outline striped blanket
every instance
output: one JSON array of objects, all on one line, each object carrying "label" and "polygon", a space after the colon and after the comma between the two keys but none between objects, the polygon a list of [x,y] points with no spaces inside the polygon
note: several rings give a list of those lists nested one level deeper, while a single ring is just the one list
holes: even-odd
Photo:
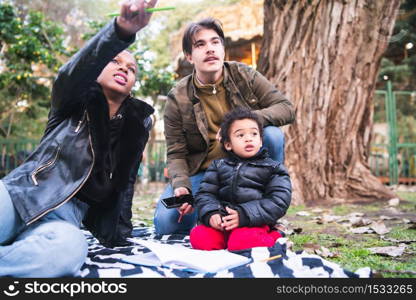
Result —
[{"label": "striped blanket", "polygon": [[[372,277],[371,269],[367,267],[359,269],[354,272],[345,269],[337,264],[324,259],[317,255],[313,255],[306,252],[293,252],[287,249],[286,238],[280,238],[273,247],[259,247],[233,252],[253,259],[249,264],[216,273],[194,273],[176,269],[171,269],[164,267],[145,267],[124,262],[122,258],[131,255],[148,252],[150,250],[134,242],[138,239],[150,240],[162,243],[173,244],[179,244],[190,248],[188,235],[157,235],[152,227],[144,227],[136,226],[133,232],[133,236],[130,240],[131,246],[111,248],[104,248],[89,232],[84,231],[89,244],[89,251],[87,259],[78,276],[88,278],[119,278],[136,277],[153,278],[157,277],[182,278],[205,277],[232,278],[269,278],[273,277],[296,278],[345,278]],[[263,262],[258,261],[281,254],[281,258]]]}]

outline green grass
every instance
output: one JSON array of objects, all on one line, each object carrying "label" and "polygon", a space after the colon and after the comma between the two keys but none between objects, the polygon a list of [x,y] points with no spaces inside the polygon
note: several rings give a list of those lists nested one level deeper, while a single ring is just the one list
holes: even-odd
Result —
[{"label": "green grass", "polygon": [[304,211],[308,209],[303,205],[293,205],[289,207],[286,214],[288,216],[296,215],[296,213],[300,211]]},{"label": "green grass", "polygon": [[397,194],[400,198],[408,201],[413,202],[413,204],[416,204],[416,193],[414,192],[398,192]]},{"label": "green grass", "polygon": [[342,215],[340,216],[346,215],[353,212],[357,210],[355,207],[356,206],[348,205],[338,205],[334,207],[333,206],[332,211],[334,215]]}]

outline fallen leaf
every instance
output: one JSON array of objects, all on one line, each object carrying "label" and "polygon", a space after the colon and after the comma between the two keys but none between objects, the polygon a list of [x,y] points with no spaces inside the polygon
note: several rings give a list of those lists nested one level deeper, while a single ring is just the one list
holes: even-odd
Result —
[{"label": "fallen leaf", "polygon": [[320,248],[321,247],[317,244],[310,243],[307,243],[303,244],[303,246],[304,251],[305,251],[309,253],[316,253],[314,252]]},{"label": "fallen leaf", "polygon": [[373,221],[369,219],[361,217],[351,217],[349,221],[353,227],[360,227],[368,225],[372,223]]},{"label": "fallen leaf", "polygon": [[388,216],[382,215],[378,217],[380,218],[378,219],[383,220],[391,220],[398,219],[400,218]]},{"label": "fallen leaf", "polygon": [[394,257],[401,256],[406,248],[406,245],[404,244],[399,244],[399,246],[395,246],[379,247],[368,248],[373,254],[377,254],[385,256],[390,256]]},{"label": "fallen leaf", "polygon": [[336,257],[339,255],[336,253],[331,252],[328,248],[322,246],[320,249],[316,249],[315,252],[317,254],[325,258],[331,258]]},{"label": "fallen leaf", "polygon": [[332,215],[324,214],[324,215],[316,217],[315,219],[317,220],[317,224],[324,224],[328,223],[335,222],[341,219],[341,216]]},{"label": "fallen leaf", "polygon": [[361,212],[353,212],[349,214],[345,217],[351,218],[352,217],[363,217],[365,214]]},{"label": "fallen leaf", "polygon": [[287,220],[283,218],[279,219],[277,224],[281,223],[282,224],[287,227],[289,226],[290,222]]},{"label": "fallen leaf", "polygon": [[376,232],[377,234],[382,235],[386,234],[386,233],[390,232],[390,229],[387,228],[383,221],[376,221],[370,225],[370,228]]},{"label": "fallen leaf", "polygon": [[388,207],[386,210],[387,212],[392,214],[396,214],[397,215],[402,213],[396,208],[394,207]]},{"label": "fallen leaf", "polygon": [[397,243],[401,243],[408,244],[415,243],[416,241],[416,240],[399,240],[392,238],[386,238],[385,236],[381,235],[380,238],[381,240]]},{"label": "fallen leaf", "polygon": [[310,213],[306,211],[300,211],[295,214],[298,216],[310,216]]},{"label": "fallen leaf", "polygon": [[409,229],[416,229],[416,223],[412,223],[408,228]]},{"label": "fallen leaf", "polygon": [[394,199],[390,199],[388,202],[388,205],[391,206],[398,206],[400,202],[400,199],[398,198],[392,198]]},{"label": "fallen leaf", "polygon": [[365,227],[350,228],[350,231],[355,234],[356,234],[373,233],[374,231],[370,227],[364,226]]},{"label": "fallen leaf", "polygon": [[293,234],[294,233],[293,229],[289,228],[287,228],[287,230],[285,232],[286,235],[288,236]]}]

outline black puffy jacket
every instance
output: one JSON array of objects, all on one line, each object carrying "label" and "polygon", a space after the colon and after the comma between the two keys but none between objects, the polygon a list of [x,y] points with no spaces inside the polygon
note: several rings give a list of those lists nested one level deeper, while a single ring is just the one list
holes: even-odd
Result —
[{"label": "black puffy jacket", "polygon": [[255,226],[270,225],[274,225],[278,219],[284,216],[290,204],[291,198],[291,182],[287,171],[283,164],[276,162],[268,157],[267,150],[263,149],[255,156],[249,159],[242,159],[232,154],[229,157],[213,161],[207,170],[198,192],[196,195],[195,203],[198,213],[199,220],[209,227],[209,220],[212,215],[218,213],[224,215],[224,207],[227,206],[238,211],[239,215],[240,227],[247,226],[251,227]]},{"label": "black puffy jacket", "polygon": [[[8,174],[2,180],[21,219],[28,225],[72,199],[83,186],[88,179],[94,166],[102,161],[109,146],[109,109],[107,101],[96,79],[109,61],[133,42],[133,37],[128,41],[120,40],[117,34],[114,20],[106,26],[61,68],[53,86],[51,108],[45,133],[39,145],[23,164]],[[132,230],[131,217],[131,209],[134,185],[143,151],[149,136],[151,124],[150,115],[155,111],[151,106],[140,100],[128,97],[123,104],[125,108],[124,122],[120,137],[120,160],[112,178],[116,188],[110,196],[111,205],[106,207],[90,206],[83,224],[106,246],[115,246],[125,243],[125,238],[130,236]]]}]

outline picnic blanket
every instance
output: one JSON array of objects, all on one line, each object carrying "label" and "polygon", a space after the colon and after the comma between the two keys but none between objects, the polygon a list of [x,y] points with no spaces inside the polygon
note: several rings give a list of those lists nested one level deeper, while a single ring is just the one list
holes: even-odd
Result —
[{"label": "picnic blanket", "polygon": [[[145,267],[124,262],[121,258],[132,255],[149,252],[147,248],[135,243],[136,238],[171,244],[179,244],[190,248],[189,235],[174,234],[170,235],[156,235],[153,227],[146,227],[134,226],[133,237],[128,240],[133,244],[124,247],[106,248],[100,244],[88,231],[84,231],[89,245],[89,252],[85,263],[82,267],[79,276],[87,278],[119,278],[136,277],[153,278],[157,277],[180,278],[267,278],[274,277],[297,278],[346,278],[371,277],[372,273],[370,268],[366,267],[358,269],[354,272],[345,269],[335,263],[324,259],[317,255],[309,254],[305,251],[294,252],[287,249],[287,238],[280,238],[273,247],[260,247],[232,252],[251,258],[251,263],[224,271],[216,273],[196,273],[162,267]],[[260,263],[261,260],[281,254],[281,258]]]}]

